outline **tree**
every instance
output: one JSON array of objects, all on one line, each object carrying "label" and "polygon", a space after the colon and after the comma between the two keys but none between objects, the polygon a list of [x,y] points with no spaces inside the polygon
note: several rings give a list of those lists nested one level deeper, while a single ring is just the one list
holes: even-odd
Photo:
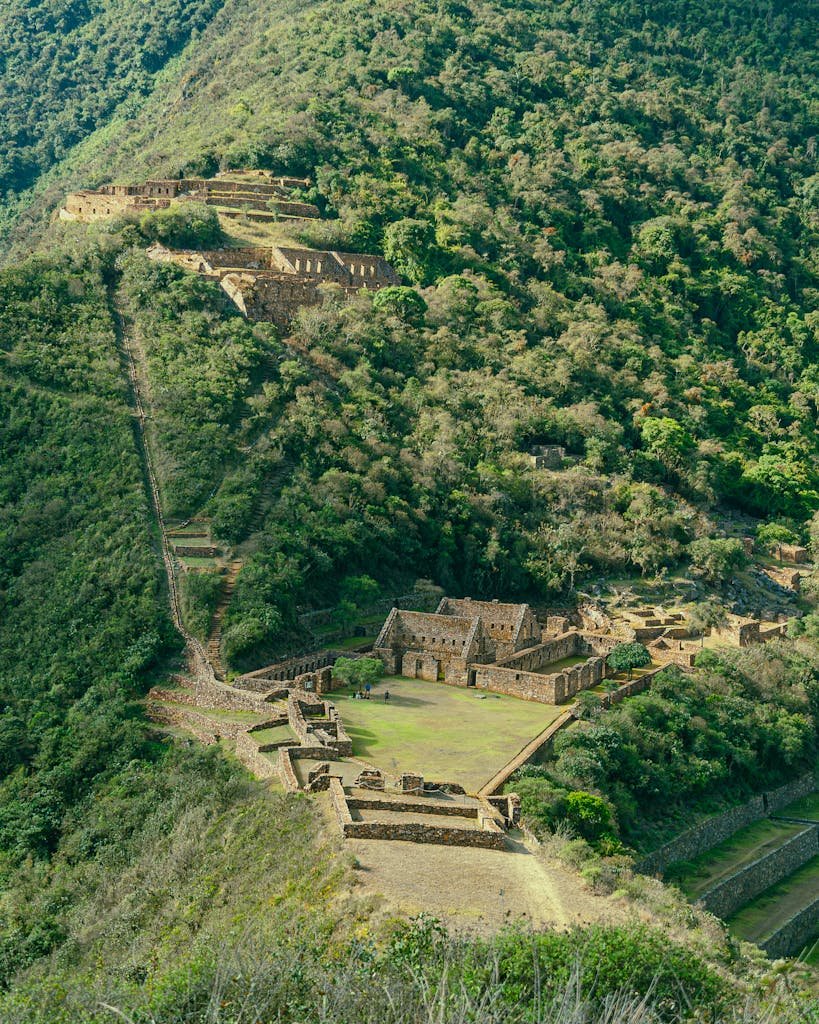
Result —
[{"label": "tree", "polygon": [[636,642],[618,644],[607,656],[607,665],[615,672],[627,672],[630,680],[634,669],[651,665],[651,654],[643,644]]},{"label": "tree", "polygon": [[590,842],[600,839],[603,835],[611,833],[614,828],[613,818],[610,805],[602,797],[583,791],[572,791],[565,797],[565,819],[578,835]]},{"label": "tree", "polygon": [[687,547],[693,569],[701,576],[710,582],[722,582],[729,578],[734,571],[745,567],[747,560],[742,542],[738,539],[702,538],[693,542]]},{"label": "tree", "polygon": [[681,469],[686,458],[693,448],[693,441],[688,431],[677,421],[669,417],[646,417],[641,423],[641,437],[646,450],[669,470],[677,472]]},{"label": "tree", "polygon": [[391,223],[385,231],[383,246],[384,254],[397,270],[413,283],[421,285],[429,283],[437,249],[433,224],[425,220],[406,218]]},{"label": "tree", "polygon": [[728,617],[724,608],[715,601],[707,601],[695,605],[689,612],[687,617],[691,628],[701,636],[701,646],[704,646],[704,639],[706,632],[711,629],[719,629],[727,623]]},{"label": "tree", "polygon": [[792,528],[784,524],[775,522],[769,522],[760,525],[756,531],[756,542],[767,552],[781,558],[781,544],[792,544],[798,542],[798,536]]},{"label": "tree", "polygon": [[356,659],[341,657],[336,660],[333,666],[333,678],[347,685],[359,688],[365,687],[369,683],[372,687],[383,674],[385,668],[379,658],[364,658]]}]

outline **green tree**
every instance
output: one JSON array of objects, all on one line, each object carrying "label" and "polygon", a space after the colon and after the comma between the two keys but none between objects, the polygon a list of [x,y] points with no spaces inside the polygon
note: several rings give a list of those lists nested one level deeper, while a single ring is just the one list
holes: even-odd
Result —
[{"label": "green tree", "polygon": [[701,646],[704,646],[704,637],[709,630],[722,628],[727,622],[728,618],[725,608],[713,600],[699,603],[693,606],[686,615],[691,628],[701,636]]},{"label": "green tree", "polygon": [[583,791],[572,791],[565,796],[565,820],[580,836],[590,842],[595,842],[603,836],[614,832],[614,824],[611,806],[602,797]]},{"label": "green tree", "polygon": [[335,661],[333,668],[333,678],[343,683],[360,689],[365,687],[368,683],[372,686],[383,675],[384,669],[383,663],[377,658],[364,658],[356,659],[341,657]]},{"label": "green tree", "polygon": [[383,250],[385,256],[399,272],[415,284],[421,285],[429,283],[436,260],[437,250],[434,225],[430,221],[406,218],[394,222],[387,227],[384,234]]},{"label": "green tree", "polygon": [[643,644],[636,642],[620,643],[609,653],[606,660],[609,667],[616,673],[627,672],[630,680],[634,669],[651,665],[651,654]]},{"label": "green tree", "polygon": [[725,581],[736,571],[745,567],[747,560],[742,542],[733,538],[721,539],[701,538],[690,543],[687,549],[694,571],[708,581],[715,583]]}]

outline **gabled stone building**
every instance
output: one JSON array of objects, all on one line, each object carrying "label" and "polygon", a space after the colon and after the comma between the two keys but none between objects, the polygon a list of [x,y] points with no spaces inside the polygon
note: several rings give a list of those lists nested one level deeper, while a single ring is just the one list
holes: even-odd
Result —
[{"label": "gabled stone building", "polygon": [[430,680],[438,680],[457,685],[475,685],[475,671],[471,666],[491,663],[540,642],[541,632],[537,619],[528,605],[443,598],[434,614],[411,612],[395,608],[391,611],[374,646],[374,653],[381,658],[388,673]]}]

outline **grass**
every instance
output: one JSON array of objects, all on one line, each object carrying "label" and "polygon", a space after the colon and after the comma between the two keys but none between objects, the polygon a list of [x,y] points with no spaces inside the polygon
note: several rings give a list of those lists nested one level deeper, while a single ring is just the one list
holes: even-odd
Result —
[{"label": "grass", "polygon": [[253,731],[251,735],[259,743],[265,744],[290,740],[295,741],[296,737],[288,724],[275,726],[260,730]]},{"label": "grass", "polygon": [[198,556],[177,556],[175,557],[186,567],[191,568],[212,567],[219,564],[218,559],[214,558]]},{"label": "grass", "polygon": [[219,219],[225,239],[223,244],[229,248],[287,246],[300,246],[294,235],[299,226],[291,221],[272,219],[266,221],[235,219],[220,213]]},{"label": "grass", "polygon": [[198,714],[216,721],[235,722],[246,724],[252,724],[263,721],[267,716],[263,714],[251,711],[230,711],[218,709],[196,707],[185,704],[170,701],[162,703]]},{"label": "grass", "polygon": [[775,886],[767,890],[728,920],[729,927],[741,938],[756,942],[766,939],[798,912],[816,899],[819,892],[819,856],[816,856],[799,870]]},{"label": "grass", "polygon": [[819,792],[814,792],[803,797],[778,812],[780,816],[802,818],[810,820],[815,820],[819,822]]},{"label": "grass", "polygon": [[[334,691],[331,698],[337,706],[353,744],[354,754],[371,762],[391,775],[413,770],[432,780],[456,782],[474,792],[535,736],[561,714],[562,708],[494,694],[478,694],[475,690],[419,680],[391,677],[380,681],[370,701],[353,699],[351,690]],[[387,688],[392,698],[385,704],[381,696]]]},{"label": "grass", "polygon": [[695,898],[723,879],[759,857],[776,849],[794,835],[804,830],[805,826],[765,820],[753,824],[739,831],[733,836],[689,862],[685,862],[672,867],[666,875],[666,880],[677,882],[689,898]]}]

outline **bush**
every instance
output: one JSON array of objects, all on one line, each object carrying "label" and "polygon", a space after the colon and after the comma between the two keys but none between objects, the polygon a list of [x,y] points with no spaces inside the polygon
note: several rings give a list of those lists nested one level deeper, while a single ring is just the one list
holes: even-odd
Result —
[{"label": "bush", "polygon": [[202,640],[206,639],[209,633],[211,621],[224,587],[224,580],[220,573],[185,573],[181,575],[179,582],[180,597],[182,614],[186,625],[193,634]]},{"label": "bush", "polygon": [[222,244],[224,239],[217,213],[212,207],[196,203],[177,204],[143,214],[139,220],[139,231],[148,242],[159,242],[170,247],[179,248],[215,248]]}]

